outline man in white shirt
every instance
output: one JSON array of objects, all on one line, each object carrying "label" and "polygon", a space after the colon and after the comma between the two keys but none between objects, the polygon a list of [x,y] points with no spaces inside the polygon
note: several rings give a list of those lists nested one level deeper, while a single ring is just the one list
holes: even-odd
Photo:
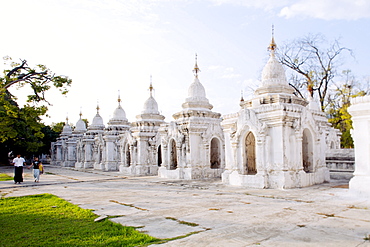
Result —
[{"label": "man in white shirt", "polygon": [[16,184],[18,183],[19,185],[22,181],[23,183],[23,166],[26,164],[24,158],[23,159],[19,153],[16,158],[13,159],[13,163],[15,168],[14,173],[14,183]]}]

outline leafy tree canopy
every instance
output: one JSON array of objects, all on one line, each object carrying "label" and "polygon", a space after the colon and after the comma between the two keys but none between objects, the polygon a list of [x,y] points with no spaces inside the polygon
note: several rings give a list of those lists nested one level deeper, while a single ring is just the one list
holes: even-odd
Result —
[{"label": "leafy tree canopy", "polygon": [[335,83],[334,88],[328,98],[327,103],[326,111],[329,117],[329,121],[333,126],[338,129],[342,132],[341,143],[341,148],[354,148],[353,141],[350,132],[352,128],[352,123],[351,116],[348,112],[348,108],[350,105],[350,99],[360,96],[365,96],[369,90],[365,86],[364,84],[359,83],[355,77],[350,70],[344,70],[341,75],[342,79],[339,83]]},{"label": "leafy tree canopy", "polygon": [[[25,59],[15,63],[10,57],[4,57],[5,64],[7,67],[0,78],[0,158],[4,162],[9,152],[18,153],[25,155],[37,154],[46,150],[42,148],[49,148],[50,144],[55,138],[50,127],[44,125],[41,121],[41,117],[47,113],[49,103],[44,94],[53,87],[59,89],[62,94],[68,93],[68,88],[71,84],[72,80],[65,76],[57,76],[49,69],[44,65],[37,65],[34,67],[30,67]],[[17,97],[11,94],[9,89],[14,87],[18,88],[27,87],[31,88],[31,93],[27,95],[26,104],[21,107],[17,102]]]}]

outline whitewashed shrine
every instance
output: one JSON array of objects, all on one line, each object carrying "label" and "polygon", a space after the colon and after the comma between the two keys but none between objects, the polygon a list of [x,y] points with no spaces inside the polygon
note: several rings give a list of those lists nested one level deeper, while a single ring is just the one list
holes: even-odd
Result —
[{"label": "whitewashed shrine", "polygon": [[196,61],[194,72],[194,81],[190,84],[187,97],[182,105],[182,110],[173,115],[174,120],[166,123],[163,116],[159,114],[158,105],[152,94],[153,87],[150,83],[150,96],[144,105],[144,109],[135,122],[129,123],[118,99],[118,106],[106,127],[99,113],[99,107],[90,127],[86,128],[81,118],[73,131],[67,123],[59,139],[52,146],[52,163],[56,165],[88,169],[94,169],[106,171],[119,171],[123,174],[132,176],[157,175],[164,178],[181,179],[219,178],[226,184],[258,188],[291,188],[308,186],[329,181],[329,172],[325,165],[325,151],[330,148],[339,148],[339,131],[332,128],[315,100],[311,99],[307,101],[294,95],[294,90],[287,82],[284,69],[275,57],[276,44],[273,39],[270,45],[270,57],[262,73],[262,82],[252,99],[241,100],[239,112],[222,116],[218,112],[213,112],[204,88],[199,79],[199,68]]},{"label": "whitewashed shrine", "polygon": [[188,97],[182,105],[183,110],[173,115],[175,121],[162,125],[159,131],[161,136],[163,165],[159,168],[158,175],[161,177],[179,179],[192,179],[220,177],[224,167],[224,141],[223,132],[221,126],[221,114],[211,111],[213,107],[209,102],[206,96],[205,90],[198,77],[199,69],[196,62],[194,70],[195,76],[194,81],[190,86],[188,90]]},{"label": "whitewashed shrine", "polygon": [[[238,113],[226,115],[222,123],[225,135],[225,171],[222,175],[223,182],[231,185],[244,186],[256,188],[289,188],[302,187],[330,181],[329,173],[325,163],[325,152],[328,146],[327,141],[330,145],[339,146],[339,139],[336,131],[331,127],[322,111],[314,100],[307,101],[294,95],[294,89],[288,84],[283,67],[275,58],[276,45],[273,38],[269,48],[270,57],[262,72],[262,83],[255,93],[254,99],[246,100],[242,99],[240,103],[241,108]],[[326,137],[334,137],[333,140],[328,141]]]}]

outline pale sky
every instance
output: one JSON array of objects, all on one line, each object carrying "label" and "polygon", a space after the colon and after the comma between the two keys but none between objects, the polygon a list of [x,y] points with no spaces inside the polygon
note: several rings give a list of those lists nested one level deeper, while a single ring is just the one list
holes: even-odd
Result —
[{"label": "pale sky", "polygon": [[[69,76],[74,81],[66,98],[51,91],[47,97],[53,105],[48,108],[50,117],[44,120],[46,124],[64,121],[67,115],[73,125],[77,122],[81,108],[83,116],[91,122],[96,113],[96,105],[99,100],[100,112],[106,125],[117,106],[118,91],[120,91],[122,106],[130,122],[136,121],[135,116],[141,113],[145,101],[149,95],[148,89],[151,75],[154,88],[154,96],[158,103],[159,109],[168,122],[172,121],[172,114],[182,110],[181,106],[187,96],[188,87],[193,81],[193,70],[196,52],[201,71],[199,78],[206,90],[207,97],[214,108],[212,110],[224,114],[238,112],[241,90],[245,90],[245,98],[251,97],[251,88],[258,86],[262,69],[268,58],[267,47],[271,39],[271,25],[275,25],[275,40],[278,45],[310,34],[323,33],[328,40],[339,38],[342,45],[353,50],[356,59],[348,58],[343,65],[343,69],[351,69],[360,80],[370,76],[370,0],[205,0],[201,1],[189,0],[11,0],[0,0],[0,21],[2,29],[0,56],[10,56],[16,61],[20,58],[28,60],[29,65],[42,64],[46,65],[56,74]],[[25,99],[20,92],[12,91],[21,101]]]}]

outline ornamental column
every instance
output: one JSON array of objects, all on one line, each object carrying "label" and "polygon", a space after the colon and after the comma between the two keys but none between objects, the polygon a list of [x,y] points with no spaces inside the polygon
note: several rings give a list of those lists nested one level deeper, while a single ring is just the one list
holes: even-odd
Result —
[{"label": "ornamental column", "polygon": [[353,127],[352,136],[354,140],[355,152],[355,166],[354,177],[350,180],[349,185],[349,191],[362,197],[366,197],[370,198],[370,130],[370,96],[365,96],[351,99],[351,105],[348,109],[348,112],[352,115]]}]

